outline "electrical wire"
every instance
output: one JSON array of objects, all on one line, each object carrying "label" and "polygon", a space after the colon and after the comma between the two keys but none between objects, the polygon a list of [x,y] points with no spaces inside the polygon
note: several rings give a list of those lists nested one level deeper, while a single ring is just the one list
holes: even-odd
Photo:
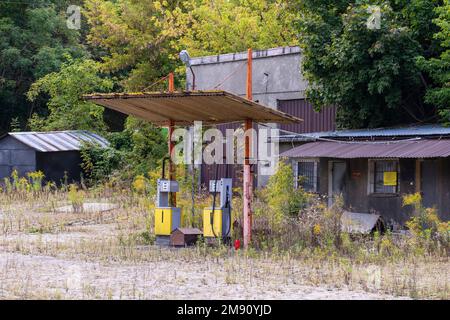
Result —
[{"label": "electrical wire", "polygon": [[214,185],[213,197],[213,201],[212,212],[210,218],[210,222],[213,234],[216,239],[217,237],[217,235],[214,228],[214,220],[215,212],[216,200],[217,190],[218,166],[219,166],[216,162],[216,167]]},{"label": "electrical wire", "polygon": [[160,79],[154,82],[148,86],[141,90],[145,92],[147,90],[153,87],[157,84],[167,79],[168,77],[169,76],[165,76]]},{"label": "electrical wire", "polygon": [[[232,218],[231,206],[230,199],[228,196],[229,195],[229,191],[227,188],[226,193],[226,197],[225,208],[228,208],[229,222],[227,231],[223,237],[224,243],[226,239],[226,238],[231,236],[230,234],[231,230]],[[229,175],[229,166],[230,165],[226,164],[226,172],[225,174],[226,178],[230,178]]]},{"label": "electrical wire", "polygon": [[246,64],[248,63],[244,62],[242,64],[237,67],[236,68],[234,71],[229,74],[219,83],[215,86],[212,88],[217,89],[222,85],[234,75],[244,66],[248,65]]},{"label": "electrical wire", "polygon": [[194,156],[195,157],[194,151],[195,145],[194,139],[193,138],[192,145],[192,172],[191,189],[192,187],[191,193],[191,197],[192,205],[191,210],[192,218],[194,221],[195,215],[195,180],[196,172]]}]

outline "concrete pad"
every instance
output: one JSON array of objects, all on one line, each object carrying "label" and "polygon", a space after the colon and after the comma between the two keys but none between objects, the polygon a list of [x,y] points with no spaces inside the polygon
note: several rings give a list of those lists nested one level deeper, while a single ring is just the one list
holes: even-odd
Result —
[{"label": "concrete pad", "polygon": [[[117,204],[107,203],[84,203],[83,206],[82,212],[87,213],[93,213],[110,211],[115,209],[119,207]],[[73,206],[71,205],[67,205],[69,206],[65,206],[57,208],[56,211],[62,213],[74,213],[75,211]]]}]

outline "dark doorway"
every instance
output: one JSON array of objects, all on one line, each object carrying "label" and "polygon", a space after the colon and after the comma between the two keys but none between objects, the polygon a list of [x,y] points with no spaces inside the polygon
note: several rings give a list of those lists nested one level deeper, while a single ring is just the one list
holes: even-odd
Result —
[{"label": "dark doorway", "polygon": [[329,182],[328,203],[330,207],[333,203],[336,196],[343,193],[344,189],[345,176],[346,170],[346,163],[342,161],[331,161],[329,165]]},{"label": "dark doorway", "polygon": [[438,174],[438,170],[439,164],[438,160],[425,160],[421,162],[421,188],[422,192],[423,204],[426,207],[432,207],[438,205],[438,192],[437,188],[438,184],[437,182]]}]

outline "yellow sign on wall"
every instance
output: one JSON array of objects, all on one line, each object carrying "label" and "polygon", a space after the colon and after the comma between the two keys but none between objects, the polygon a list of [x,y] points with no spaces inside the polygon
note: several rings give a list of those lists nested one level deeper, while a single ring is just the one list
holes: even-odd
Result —
[{"label": "yellow sign on wall", "polygon": [[397,184],[397,172],[384,172],[384,177],[383,175],[384,181],[384,185],[387,186],[396,186]]}]

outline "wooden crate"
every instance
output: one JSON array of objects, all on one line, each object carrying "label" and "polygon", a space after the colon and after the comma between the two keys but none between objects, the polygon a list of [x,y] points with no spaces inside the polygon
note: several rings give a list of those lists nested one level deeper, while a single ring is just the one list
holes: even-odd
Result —
[{"label": "wooden crate", "polygon": [[202,236],[202,231],[196,228],[176,228],[176,229],[172,231],[170,238],[170,245],[172,246],[183,247],[191,245],[194,245],[200,236]]}]

